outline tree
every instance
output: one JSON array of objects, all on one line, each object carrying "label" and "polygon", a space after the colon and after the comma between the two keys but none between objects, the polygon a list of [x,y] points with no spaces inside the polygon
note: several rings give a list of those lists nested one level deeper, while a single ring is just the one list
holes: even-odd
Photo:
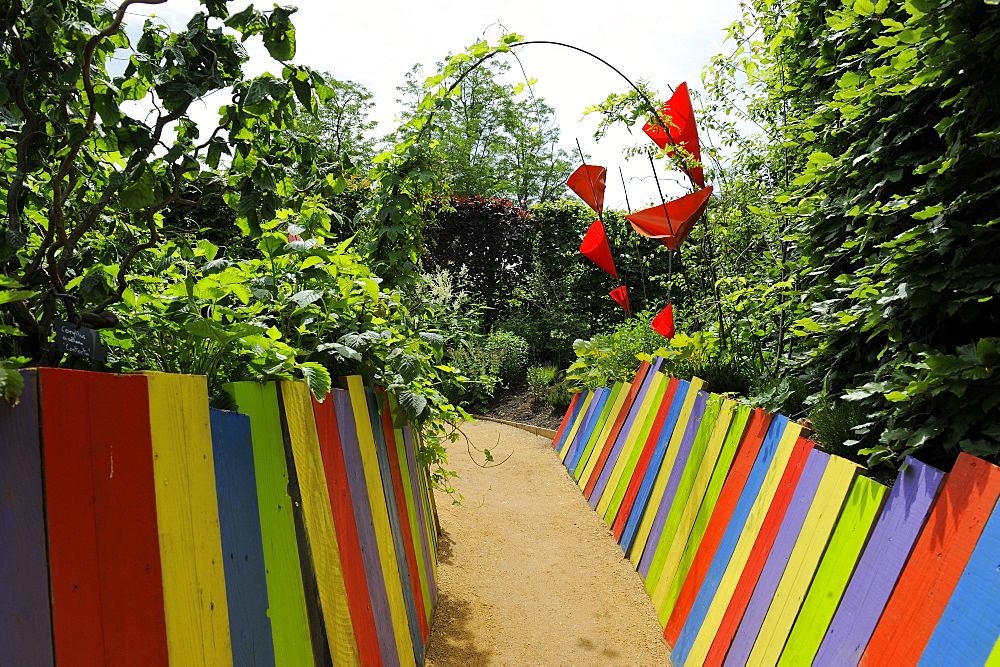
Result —
[{"label": "tree", "polygon": [[362,167],[374,157],[378,142],[371,134],[378,122],[367,120],[369,110],[374,107],[373,96],[363,85],[349,80],[343,81],[332,79],[328,73],[323,73],[331,92],[327,99],[319,105],[315,114],[302,113],[297,120],[295,132],[316,138],[321,156],[329,162],[350,167]]},{"label": "tree", "polygon": [[[523,85],[500,84],[495,80],[509,70],[509,65],[495,60],[490,60],[470,70],[440,79],[444,85],[458,82],[455,90],[436,111],[429,138],[437,142],[431,158],[432,169],[438,182],[448,187],[453,195],[511,199],[524,205],[558,199],[565,191],[563,185],[571,170],[571,162],[566,152],[558,147],[559,131],[554,121],[552,108]],[[424,90],[417,82],[423,69],[418,65],[407,75],[407,83],[398,89],[403,93],[404,120],[418,115],[417,107],[424,96]]]}]

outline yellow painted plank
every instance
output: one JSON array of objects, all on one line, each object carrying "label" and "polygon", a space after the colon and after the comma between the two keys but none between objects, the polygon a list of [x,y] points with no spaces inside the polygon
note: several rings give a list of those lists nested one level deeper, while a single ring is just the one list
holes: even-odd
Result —
[{"label": "yellow painted plank", "polygon": [[588,458],[585,466],[579,466],[574,476],[580,488],[584,489],[591,476],[603,449],[613,429],[615,421],[623,409],[627,410],[629,406],[625,406],[630,387],[623,385],[618,392],[610,412],[602,428],[599,436],[589,458]]},{"label": "yellow painted plank", "polygon": [[578,432],[582,427],[589,408],[595,397],[597,391],[591,390],[585,399],[584,403],[579,411],[568,435],[559,454],[560,461],[564,461]]},{"label": "yellow painted plank", "polygon": [[700,378],[692,377],[663,462],[659,470],[655,472],[656,476],[647,507],[639,526],[629,557],[634,566],[638,567],[650,534],[657,510],[661,502],[684,435],[685,428],[690,418],[696,397],[705,384]]},{"label": "yellow painted plank", "polygon": [[403,554],[396,555],[391,530],[388,509],[385,497],[365,390],[361,376],[348,376],[347,382],[358,435],[365,477],[379,552],[383,577],[385,582],[398,653],[401,661],[407,656],[416,656],[410,637],[409,624],[397,561]]},{"label": "yellow painted plank", "polygon": [[301,496],[303,517],[308,540],[309,554],[313,562],[321,610],[332,657],[335,664],[360,664],[356,641],[348,606],[346,586],[320,447],[310,391],[304,382],[283,381],[279,384],[290,443]]},{"label": "yellow painted plank", "polygon": [[[659,611],[663,608],[666,597],[699,511],[734,416],[737,405],[736,401],[725,399],[686,500],[675,531],[663,561],[652,596],[654,607]],[[664,548],[665,542],[662,538],[658,550]],[[665,624],[665,619],[660,622]]]},{"label": "yellow painted plank", "polygon": [[178,665],[233,665],[220,531],[206,377],[147,372],[157,511],[168,649],[170,663]]},{"label": "yellow painted plank", "polygon": [[615,517],[607,518],[608,509],[617,488],[626,465],[636,447],[642,447],[651,429],[657,409],[663,399],[669,380],[663,373],[653,372],[654,376],[630,430],[626,435],[621,449],[596,507],[598,514],[602,516],[609,525],[613,523]]},{"label": "yellow painted plank", "polygon": [[852,483],[859,469],[856,464],[845,459],[834,456],[829,461],[788,561],[749,657],[748,665],[776,665],[804,599]]},{"label": "yellow painted plank", "polygon": [[801,433],[802,426],[789,420],[756,499],[752,506],[746,522],[728,565],[686,660],[686,664],[696,665],[703,664],[734,592],[772,501],[793,449]]}]

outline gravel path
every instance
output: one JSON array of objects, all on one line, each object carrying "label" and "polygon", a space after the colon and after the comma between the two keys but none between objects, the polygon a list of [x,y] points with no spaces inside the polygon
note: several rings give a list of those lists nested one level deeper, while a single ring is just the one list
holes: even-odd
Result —
[{"label": "gravel path", "polygon": [[[449,446],[449,466],[461,476],[452,485],[465,499],[456,506],[448,494],[435,491],[442,532],[439,548],[439,597],[427,653],[427,665],[548,664],[669,664],[667,647],[640,578],[623,555],[603,521],[591,509],[576,484],[569,477],[548,440],[506,425],[484,422],[466,424],[462,429],[475,447],[490,449],[498,462],[511,455],[505,463],[485,469],[477,466],[469,455],[464,439]],[[473,450],[477,462],[483,462],[483,455]]]}]

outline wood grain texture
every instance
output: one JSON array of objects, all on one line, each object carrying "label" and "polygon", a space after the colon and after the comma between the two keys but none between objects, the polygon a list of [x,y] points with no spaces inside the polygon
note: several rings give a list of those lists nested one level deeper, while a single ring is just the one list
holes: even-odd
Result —
[{"label": "wood grain texture", "polygon": [[594,469],[604,450],[604,446],[610,439],[612,431],[616,425],[620,428],[619,417],[623,420],[628,408],[628,404],[633,398],[632,385],[623,385],[616,395],[606,418],[585,461],[581,461],[573,473],[574,478],[582,491],[589,480]]},{"label": "wood grain texture", "polygon": [[561,446],[562,439],[568,425],[575,416],[578,409],[581,393],[574,393],[572,397],[571,402],[566,411],[553,439],[553,447],[557,449]]},{"label": "wood grain texture", "polygon": [[616,382],[602,400],[602,408],[590,430],[590,434],[583,446],[578,448],[577,450],[566,463],[567,468],[574,480],[578,479],[577,473],[582,471],[593,451],[601,434],[606,426],[617,399],[624,385],[622,382]]},{"label": "wood grain texture", "polygon": [[802,427],[791,423],[781,415],[774,415],[770,429],[760,451],[707,574],[671,655],[679,655],[680,661],[691,660],[694,665],[704,660],[734,589],[773,496]]},{"label": "wood grain texture", "polygon": [[42,471],[42,457],[37,396],[37,370],[20,371],[25,384],[18,405],[14,406],[0,400],[0,592],[0,665],[52,665],[54,661],[52,639],[46,534],[45,501]]},{"label": "wood grain texture", "polygon": [[[362,560],[371,611],[383,664],[396,664],[400,662],[394,624],[381,562],[372,512],[373,502],[370,498],[350,393],[345,390],[334,388],[330,395],[342,447],[347,484],[350,496],[350,508],[353,513]],[[409,654],[404,654],[404,658],[409,658]]]},{"label": "wood grain texture", "polygon": [[[650,458],[638,486],[631,510],[625,521],[620,540],[623,551],[631,557],[634,547],[634,543],[643,517],[648,507],[658,473],[667,454],[667,450],[687,399],[691,384],[684,380],[679,380],[663,424],[660,426]],[[634,564],[638,561],[633,559]]]},{"label": "wood grain texture", "polygon": [[[617,541],[621,541],[629,518],[635,505],[642,482],[654,454],[657,444],[673,405],[680,382],[677,378],[671,377],[663,397],[656,409],[652,425],[646,438],[640,450],[634,466],[626,475],[627,482],[616,514],[612,526],[612,533]],[[623,552],[627,553],[630,545],[622,543]]]},{"label": "wood grain texture", "polygon": [[[756,625],[758,629],[782,574],[790,553],[800,532],[829,460],[829,455],[814,449],[813,444],[805,438],[800,438],[793,451],[768,511],[707,655],[706,664],[719,665],[723,663],[738,630],[744,629],[743,622],[747,620],[748,627],[753,622],[745,618],[745,614],[756,615]],[[748,654],[753,642],[752,638],[744,653]]]},{"label": "wood grain texture", "polygon": [[380,557],[380,564],[387,594],[400,663],[408,663],[410,659],[420,662],[416,657],[421,649],[420,642],[415,644],[412,638],[409,617],[398,558],[406,558],[403,554],[397,554],[388,500],[392,496],[391,482],[386,490],[367,400],[366,392],[361,376],[348,376],[347,381],[371,509],[372,520]]},{"label": "wood grain texture", "polygon": [[210,416],[225,577],[234,663],[238,665],[274,665],[274,651],[271,626],[268,616],[267,586],[256,487],[250,419],[246,415],[213,409]]},{"label": "wood grain texture", "polygon": [[150,424],[152,439],[166,621],[170,661],[176,664],[232,664],[232,657],[211,435],[206,377],[146,372],[148,382]]},{"label": "wood grain texture", "polygon": [[[851,485],[859,469],[855,463],[839,457],[832,457],[804,522],[802,531],[795,544],[759,629],[754,632],[756,640],[745,664],[762,665],[776,665],[831,535]],[[731,650],[727,664],[742,664],[743,652]],[[744,620],[755,620],[750,617],[751,606]],[[738,648],[735,640],[733,649]]]},{"label": "wood grain texture", "polygon": [[560,452],[560,458],[564,465],[569,469],[570,461],[578,457],[591,437],[610,392],[608,388],[601,387],[594,390],[594,396],[574,439],[565,446]]},{"label": "wood grain texture", "polygon": [[868,642],[930,509],[943,476],[942,472],[907,456],[905,468],[897,477],[871,535],[813,662],[815,666],[836,667],[846,664],[858,664]]},{"label": "wood grain texture", "polygon": [[[613,500],[621,487],[621,493],[618,497],[619,503],[628,482],[627,478],[622,482],[630,462],[633,467],[638,458],[639,451],[649,434],[658,408],[664,397],[669,379],[661,373],[655,372],[648,390],[632,427],[626,435],[613,466],[610,456],[606,467],[611,466],[611,472],[608,477],[601,495],[596,504],[596,510],[610,526],[613,521],[613,515],[609,521],[608,514]],[[600,481],[591,499],[592,505],[600,486]]]},{"label": "wood grain texture", "polygon": [[584,496],[589,500],[602,473],[607,460],[611,453],[626,422],[634,409],[638,410],[637,401],[641,401],[639,394],[646,382],[651,365],[648,361],[642,361],[632,382],[623,400],[621,410],[617,413],[606,438],[599,441],[587,465],[583,475],[578,481],[584,492]]},{"label": "wood grain texture", "polygon": [[987,663],[993,646],[1000,638],[1000,569],[998,565],[1000,553],[1000,504],[994,509],[958,582],[920,658],[919,664],[923,667],[938,665],[975,665]]},{"label": "wood grain texture", "polygon": [[[696,544],[693,556],[690,548],[685,547],[685,553],[692,561],[685,574],[683,566],[684,556],[664,604],[670,614],[664,632],[664,638],[671,647],[675,644],[704,582],[729,523],[770,427],[774,415],[757,408],[751,415],[731,468],[714,473],[710,486],[711,492],[722,476],[722,485],[715,507],[710,503],[711,497],[708,493],[697,518],[692,539],[702,524],[704,529],[700,544]],[[672,592],[676,590],[676,598],[671,605]]]},{"label": "wood grain texture", "polygon": [[671,473],[676,462],[696,400],[704,384],[703,380],[693,377],[689,383],[680,414],[671,434],[662,463],[658,469],[647,471],[653,473],[653,481],[645,510],[636,530],[636,534],[629,557],[634,565],[639,565],[648,541],[657,510],[665,494]]},{"label": "wood grain texture", "polygon": [[858,476],[854,481],[830,541],[792,629],[778,663],[785,666],[811,664],[837,607],[887,493],[887,487],[870,478]]},{"label": "wood grain texture", "polygon": [[335,664],[359,664],[360,660],[348,603],[345,578],[318,436],[310,391],[304,382],[281,381],[279,388],[302,504],[302,513],[319,596],[319,602],[331,654]]},{"label": "wood grain texture", "polygon": [[250,417],[259,512],[266,572],[268,601],[276,665],[293,667],[314,664],[314,656],[291,497],[288,492],[289,480],[276,387],[275,383],[239,382],[225,385],[224,389],[232,396],[240,412]]},{"label": "wood grain texture", "polygon": [[557,449],[560,460],[563,460],[564,454],[569,448],[574,441],[585,420],[589,417],[591,405],[596,395],[596,391],[585,390],[584,394],[580,400],[580,407],[577,414],[568,428],[564,439]]},{"label": "wood grain texture", "polygon": [[749,407],[735,404],[727,399],[696,476],[673,538],[665,556],[663,566],[652,599],[662,626],[666,624],[681,585],[674,586],[674,582],[685,577],[702,538],[709,519],[752,412]]},{"label": "wood grain texture", "polygon": [[672,540],[676,527],[676,522],[681,510],[688,499],[686,494],[690,491],[690,483],[693,479],[693,472],[686,477],[692,457],[700,459],[711,435],[722,404],[722,396],[699,392],[685,436],[682,441],[662,498],[656,512],[649,537],[639,567],[640,573],[644,576],[647,592],[651,594],[655,590],[663,560],[658,561],[655,572],[650,576],[661,537],[665,536],[664,542]]},{"label": "wood grain texture", "polygon": [[881,665],[890,659],[900,664],[914,664],[918,662],[966,566],[986,523],[1000,496],[1000,468],[984,460],[961,452],[939,495],[862,657],[861,665]]}]

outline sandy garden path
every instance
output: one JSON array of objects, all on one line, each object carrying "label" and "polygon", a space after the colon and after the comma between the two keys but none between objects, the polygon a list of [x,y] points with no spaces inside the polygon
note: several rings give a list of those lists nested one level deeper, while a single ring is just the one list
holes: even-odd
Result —
[{"label": "sandy garden path", "polygon": [[[653,609],[641,581],[603,523],[566,472],[548,440],[509,426],[484,421],[462,427],[475,447],[491,449],[498,462],[511,455],[505,463],[484,470],[469,457],[464,440],[449,446],[450,467],[461,475],[452,485],[465,499],[455,506],[447,493],[435,492],[442,532],[439,548],[439,597],[427,653],[427,665],[546,664],[669,664],[668,653]],[[484,459],[473,449],[477,462]]]}]

